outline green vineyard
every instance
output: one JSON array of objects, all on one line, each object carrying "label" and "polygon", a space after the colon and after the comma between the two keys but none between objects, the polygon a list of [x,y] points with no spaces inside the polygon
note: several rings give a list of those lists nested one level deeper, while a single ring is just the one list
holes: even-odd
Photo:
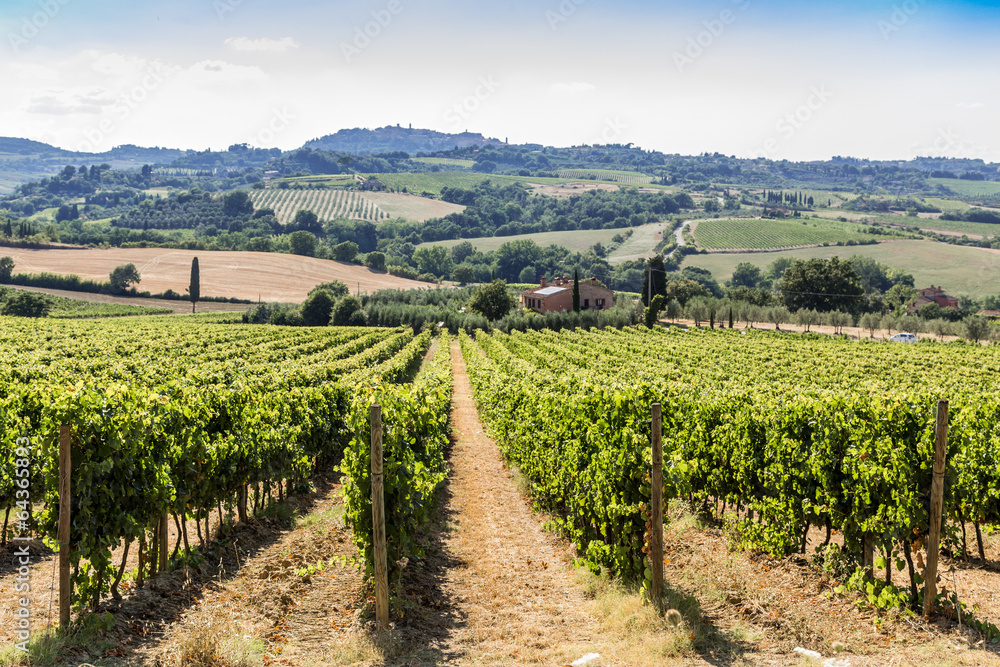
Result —
[{"label": "green vineyard", "polygon": [[[663,404],[664,496],[732,508],[728,518],[742,544],[779,557],[803,550],[810,525],[842,536],[841,553],[857,567],[865,561],[865,544],[873,544],[897,569],[909,568],[905,593],[917,599],[920,576],[913,568],[912,555],[920,550],[927,529],[936,400],[950,399],[951,411],[944,504],[947,521],[981,528],[1000,524],[1000,400],[996,392],[1000,363],[991,349],[965,346],[897,346],[754,332],[645,329],[545,332],[463,336],[462,342],[479,409],[506,458],[524,474],[538,503],[559,517],[556,521],[588,565],[640,580],[644,572],[644,523],[650,497],[650,405]],[[952,529],[949,539],[965,549],[965,540]]]},{"label": "green vineyard", "polygon": [[638,185],[649,184],[653,182],[653,177],[648,175],[637,172],[593,169],[588,170],[580,169],[565,169],[558,172],[560,177],[575,179],[581,179],[616,182],[617,183]]},{"label": "green vineyard", "polygon": [[707,250],[740,249],[773,249],[815,245],[868,241],[876,237],[862,232],[860,226],[836,221],[818,220],[798,221],[735,219],[731,220],[704,220],[699,222],[694,233],[698,246]]},{"label": "green vineyard", "polygon": [[290,224],[300,210],[308,210],[314,212],[321,221],[332,221],[338,219],[364,220],[372,222],[377,222],[388,217],[375,203],[365,198],[364,194],[354,190],[338,189],[309,189],[303,190],[270,188],[262,190],[250,190],[249,193],[255,209],[273,209],[279,222],[283,224]]},{"label": "green vineyard", "polygon": [[[367,489],[369,431],[365,417],[372,402],[383,404],[387,516],[391,563],[419,548],[409,537],[427,520],[432,503],[413,501],[416,494],[431,495],[442,479],[451,385],[447,340],[417,376],[432,339],[429,331],[416,336],[410,329],[340,328],[295,329],[245,326],[219,315],[175,318],[150,317],[106,322],[29,322],[3,318],[0,408],[0,508],[13,518],[15,534],[34,528],[54,548],[59,507],[59,427],[69,425],[72,435],[72,526],[70,542],[76,603],[95,601],[116,588],[126,561],[112,563],[112,551],[123,546],[155,544],[156,527],[166,515],[197,521],[198,529],[221,504],[235,505],[241,520],[247,518],[249,489],[268,493],[307,479],[319,465],[343,465],[347,488]],[[357,498],[349,502],[346,521],[364,523],[365,502]],[[362,553],[369,553],[370,531],[354,530]]]}]

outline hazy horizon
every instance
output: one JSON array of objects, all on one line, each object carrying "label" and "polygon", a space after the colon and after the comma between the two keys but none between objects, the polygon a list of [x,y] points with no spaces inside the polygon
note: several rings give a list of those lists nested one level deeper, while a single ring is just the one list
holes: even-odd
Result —
[{"label": "hazy horizon", "polygon": [[1000,1],[793,3],[782,0],[720,0],[708,3],[580,0],[463,4],[448,0],[380,0],[358,3],[308,1],[271,6],[262,0],[184,0],[165,6],[142,6],[115,0],[96,6],[71,0],[16,0],[0,6],[0,30],[6,55],[0,67],[0,83],[13,103],[0,110],[0,134],[43,141],[70,150],[100,152],[121,144],[205,150],[243,143],[286,150],[343,128],[402,125],[448,132],[472,131],[513,142],[565,146],[598,143],[630,143],[668,153],[705,153],[797,160],[822,160],[837,155],[889,160],[945,156],[1000,161],[1000,128],[992,121],[1000,104],[1000,90],[988,85],[1000,61],[995,35],[1000,24]]}]

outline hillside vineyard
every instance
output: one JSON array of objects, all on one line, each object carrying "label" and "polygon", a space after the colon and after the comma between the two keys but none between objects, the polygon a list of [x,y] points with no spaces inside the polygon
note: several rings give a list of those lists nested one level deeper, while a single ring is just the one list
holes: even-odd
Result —
[{"label": "hillside vineyard", "polygon": [[[46,507],[37,518],[39,532],[54,546],[59,499],[58,439],[61,425],[72,431],[72,530],[70,542],[77,602],[99,599],[124,566],[111,562],[112,550],[136,542],[143,544],[166,514],[204,521],[223,504],[235,503],[241,519],[246,517],[248,489],[305,481],[319,465],[339,465],[345,457],[359,464],[344,471],[349,485],[353,474],[368,476],[368,409],[373,402],[384,403],[386,461],[419,458],[422,467],[403,479],[388,479],[386,488],[405,496],[412,487],[431,493],[441,477],[440,446],[446,437],[450,376],[447,360],[437,362],[413,379],[432,340],[430,331],[415,336],[411,329],[251,327],[233,323],[231,316],[200,316],[178,319],[158,317],[120,321],[57,322],[4,319],[0,341],[0,424],[3,440],[0,450],[0,507],[15,507],[18,491],[30,488],[32,501]],[[13,476],[15,458],[28,464],[27,483]],[[27,509],[17,505],[16,520],[27,522]],[[388,531],[398,533],[394,517],[390,517]],[[405,506],[397,514],[407,519]]]},{"label": "hillside vineyard", "polygon": [[[844,553],[859,565],[866,538],[902,567],[920,547],[927,526],[936,400],[951,400],[945,511],[948,520],[995,525],[1000,519],[1000,398],[997,394],[998,360],[993,350],[976,346],[925,345],[901,346],[759,332],[646,329],[540,332],[484,335],[462,339],[479,409],[506,457],[525,474],[541,503],[560,517],[558,521],[589,565],[640,579],[643,574],[643,530],[650,493],[650,405],[663,404],[664,496],[728,505],[742,543],[779,557],[802,550],[809,525],[841,533]],[[912,586],[921,582],[910,567]]]}]

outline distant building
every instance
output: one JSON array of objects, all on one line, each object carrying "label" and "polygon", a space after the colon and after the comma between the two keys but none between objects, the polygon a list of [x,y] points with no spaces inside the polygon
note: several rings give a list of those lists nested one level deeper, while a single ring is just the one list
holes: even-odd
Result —
[{"label": "distant building", "polygon": [[987,309],[978,311],[978,315],[985,317],[989,319],[1000,319],[1000,310],[991,310]]},{"label": "distant building", "polygon": [[942,288],[931,285],[932,286],[928,288],[917,290],[917,299],[909,307],[910,312],[915,312],[927,305],[934,304],[942,308],[949,308],[957,311],[959,307],[958,299],[946,294]]},{"label": "distant building", "polygon": [[[573,307],[573,280],[567,276],[556,277],[552,283],[547,283],[546,278],[542,277],[539,288],[523,291],[521,299],[521,306],[542,313],[571,311]],[[613,306],[613,292],[599,283],[595,278],[579,281],[581,310],[607,310]]]}]

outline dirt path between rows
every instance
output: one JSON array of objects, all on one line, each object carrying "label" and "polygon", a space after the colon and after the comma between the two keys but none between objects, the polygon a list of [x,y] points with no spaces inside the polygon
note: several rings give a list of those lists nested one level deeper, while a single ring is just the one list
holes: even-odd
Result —
[{"label": "dirt path between rows", "polygon": [[453,429],[449,484],[440,513],[440,549],[428,559],[428,574],[438,573],[437,587],[450,610],[448,623],[431,643],[436,653],[450,664],[568,664],[589,653],[606,653],[584,595],[569,582],[567,549],[557,539],[543,532],[502,460],[494,442],[485,435],[472,396],[472,390],[458,342],[451,343],[454,384],[452,411]]}]

